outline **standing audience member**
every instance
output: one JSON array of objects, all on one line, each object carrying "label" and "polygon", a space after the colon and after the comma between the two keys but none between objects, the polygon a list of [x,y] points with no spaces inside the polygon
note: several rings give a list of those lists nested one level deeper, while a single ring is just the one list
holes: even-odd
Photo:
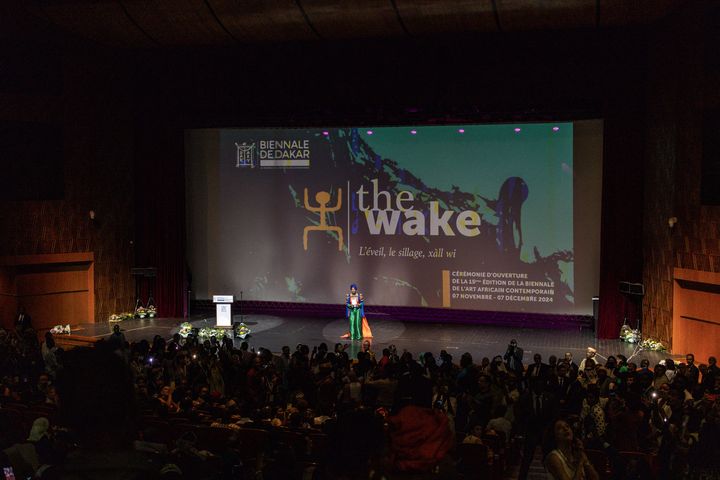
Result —
[{"label": "standing audience member", "polygon": [[514,373],[517,379],[521,379],[524,371],[523,363],[523,348],[518,347],[517,340],[513,339],[510,342],[504,355],[505,364],[508,370],[509,371]]},{"label": "standing audience member", "polygon": [[15,322],[15,327],[17,331],[21,333],[27,330],[32,329],[32,319],[30,315],[26,313],[24,306],[19,306],[18,313]]}]

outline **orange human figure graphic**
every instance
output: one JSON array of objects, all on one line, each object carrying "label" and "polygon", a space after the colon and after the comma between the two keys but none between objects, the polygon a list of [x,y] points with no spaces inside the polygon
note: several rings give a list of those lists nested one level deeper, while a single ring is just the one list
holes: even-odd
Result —
[{"label": "orange human figure graphic", "polygon": [[308,232],[313,231],[334,231],[338,233],[338,250],[342,250],[344,244],[343,239],[343,232],[341,227],[337,226],[328,226],[326,222],[326,214],[336,212],[341,208],[342,202],[342,189],[338,187],[338,200],[336,205],[330,209],[327,205],[331,198],[330,192],[321,191],[314,196],[318,206],[316,207],[309,205],[308,196],[308,189],[304,188],[304,206],[306,210],[313,212],[318,213],[320,217],[320,224],[305,227],[303,233],[303,248],[307,251]]}]

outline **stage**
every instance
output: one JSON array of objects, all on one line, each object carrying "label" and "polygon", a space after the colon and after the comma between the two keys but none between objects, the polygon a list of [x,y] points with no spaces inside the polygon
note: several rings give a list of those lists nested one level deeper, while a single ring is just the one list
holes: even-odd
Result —
[{"label": "stage", "polygon": [[[562,356],[566,352],[571,352],[578,363],[584,357],[587,346],[595,347],[599,355],[606,356],[620,354],[630,357],[635,350],[635,346],[616,339],[606,340],[595,339],[594,332],[586,329],[541,329],[508,327],[504,326],[418,323],[387,319],[377,320],[369,319],[374,337],[372,341],[373,350],[379,353],[386,346],[394,344],[400,353],[405,349],[417,356],[428,351],[437,355],[443,349],[448,351],[457,362],[463,352],[470,352],[477,363],[485,356],[490,357],[504,354],[510,339],[516,338],[519,346],[524,349],[524,363],[531,363],[534,353],[540,353],[545,363],[550,355]],[[285,344],[293,350],[297,344],[306,344],[312,347],[324,341],[331,350],[335,343],[349,343],[351,352],[358,351],[361,342],[340,339],[347,330],[347,319],[286,317],[267,315],[234,315],[234,322],[243,321],[253,331],[246,341],[256,349],[263,347],[279,353]],[[143,339],[150,341],[157,335],[167,339],[180,330],[180,324],[186,319],[177,318],[132,319],[118,323],[127,340],[134,343]],[[112,333],[113,323],[104,322],[74,326],[71,338],[87,339],[88,343],[108,338]],[[673,357],[669,352],[656,352],[642,351],[634,358],[637,364],[643,358],[648,358],[652,367],[661,359]],[[215,317],[197,315],[189,319],[193,326],[198,328],[215,326]],[[238,347],[241,340],[236,338],[235,342]],[[61,344],[63,336],[58,335]]]}]

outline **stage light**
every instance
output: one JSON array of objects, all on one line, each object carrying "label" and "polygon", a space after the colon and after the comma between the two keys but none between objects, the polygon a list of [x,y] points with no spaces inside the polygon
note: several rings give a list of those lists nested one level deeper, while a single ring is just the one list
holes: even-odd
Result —
[{"label": "stage light", "polygon": [[368,134],[366,135],[373,135],[373,131],[372,130],[368,130],[366,133]]},{"label": "stage light", "polygon": [[329,132],[328,131],[324,131],[321,133],[325,136],[328,136],[329,134]]},{"label": "stage light", "polygon": [[555,132],[559,131],[559,127],[556,126],[551,129]]},{"label": "stage light", "polygon": [[514,127],[514,132],[518,133],[521,132],[521,128],[517,127],[515,129]]},{"label": "stage light", "polygon": [[458,128],[458,133],[462,134],[465,133],[465,129],[461,128],[459,130]]},{"label": "stage light", "polygon": [[417,131],[416,130],[412,130],[409,132],[413,135],[416,135],[417,133]]}]

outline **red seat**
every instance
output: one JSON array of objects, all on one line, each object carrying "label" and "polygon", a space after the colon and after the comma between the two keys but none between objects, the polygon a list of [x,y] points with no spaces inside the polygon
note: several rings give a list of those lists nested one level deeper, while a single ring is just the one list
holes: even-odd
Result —
[{"label": "red seat", "polygon": [[627,462],[626,468],[631,468],[641,474],[642,470],[646,470],[653,476],[657,476],[659,473],[659,463],[656,455],[638,452],[620,452],[619,456]]}]

